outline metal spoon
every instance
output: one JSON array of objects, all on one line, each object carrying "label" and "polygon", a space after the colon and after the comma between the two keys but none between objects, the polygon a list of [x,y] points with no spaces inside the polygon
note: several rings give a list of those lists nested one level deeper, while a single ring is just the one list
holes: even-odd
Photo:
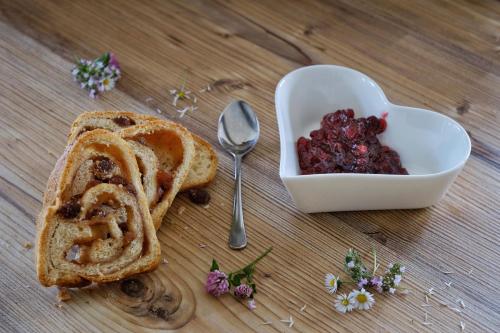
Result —
[{"label": "metal spoon", "polygon": [[233,102],[226,107],[219,118],[218,131],[218,138],[220,143],[225,150],[233,155],[235,168],[235,181],[232,223],[229,238],[229,246],[233,249],[243,249],[247,244],[247,239],[244,224],[242,207],[241,188],[241,165],[242,157],[253,149],[257,142],[259,135],[259,123],[256,115],[251,108],[246,102],[240,100]]}]

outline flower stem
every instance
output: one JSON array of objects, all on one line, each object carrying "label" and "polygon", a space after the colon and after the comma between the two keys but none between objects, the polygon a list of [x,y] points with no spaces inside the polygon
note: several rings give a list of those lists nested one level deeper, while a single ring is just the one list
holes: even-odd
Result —
[{"label": "flower stem", "polygon": [[351,281],[342,281],[342,284],[356,284],[359,282]]},{"label": "flower stem", "polygon": [[373,266],[373,274],[371,275],[375,276],[375,274],[379,266],[377,263],[377,253],[374,247],[372,250],[372,251],[374,263]]},{"label": "flower stem", "polygon": [[256,265],[257,263],[271,252],[273,248],[272,247],[272,246],[270,247],[260,255],[253,261],[248,264],[243,268],[229,274],[234,274],[238,273],[242,271],[247,267],[251,267]]}]

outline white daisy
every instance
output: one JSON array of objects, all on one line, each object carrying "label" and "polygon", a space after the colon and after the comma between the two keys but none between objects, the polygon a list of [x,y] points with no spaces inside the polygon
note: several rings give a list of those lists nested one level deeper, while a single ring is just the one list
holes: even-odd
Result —
[{"label": "white daisy", "polygon": [[337,290],[338,286],[338,282],[339,278],[334,275],[330,273],[329,273],[325,275],[325,286],[330,294],[334,294]]},{"label": "white daisy", "polygon": [[368,292],[363,288],[364,289],[358,290],[354,290],[350,293],[348,297],[353,299],[354,304],[354,308],[356,308],[360,310],[367,310],[371,308],[375,302],[375,301],[372,294]]},{"label": "white daisy", "polygon": [[180,100],[188,99],[188,100],[192,98],[190,97],[191,91],[185,90],[185,86],[183,85],[179,90],[175,89],[170,90],[170,94],[173,96],[174,96],[172,103],[173,106],[177,106],[177,102]]},{"label": "white daisy", "polygon": [[340,312],[343,313],[349,312],[353,310],[354,304],[354,300],[346,295],[347,294],[340,294],[342,295],[338,295],[334,303],[335,309]]},{"label": "white daisy", "polygon": [[402,276],[400,275],[395,275],[394,280],[394,284],[397,286],[399,286],[400,282],[401,282]]},{"label": "white daisy", "polygon": [[99,83],[99,91],[108,91],[114,88],[115,84],[115,80],[109,77],[104,77],[106,78],[101,79]]}]

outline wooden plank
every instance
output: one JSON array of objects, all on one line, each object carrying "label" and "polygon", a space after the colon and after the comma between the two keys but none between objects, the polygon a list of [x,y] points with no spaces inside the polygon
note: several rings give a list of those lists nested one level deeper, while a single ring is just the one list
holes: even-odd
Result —
[{"label": "wooden plank", "polygon": [[[0,2],[0,102],[1,116],[0,183],[0,247],[5,255],[0,256],[0,331],[146,331],[159,322],[153,317],[132,318],[120,309],[110,287],[72,293],[74,299],[60,309],[54,306],[56,291],[39,287],[34,274],[32,250],[23,249],[23,244],[34,239],[34,222],[49,171],[64,147],[67,128],[77,114],[90,109],[122,109],[153,114],[160,107],[163,116],[175,118],[175,111],[169,104],[168,89],[179,86],[186,77],[189,87],[195,91],[212,82],[219,86],[213,93],[199,94],[200,112],[186,116],[181,122],[210,141],[218,149],[221,163],[217,180],[210,188],[213,198],[209,209],[194,206],[182,195],[175,202],[158,234],[168,263],[152,275],[189,300],[190,293],[194,294],[195,315],[181,331],[233,331],[282,332],[287,326],[278,321],[292,315],[296,323],[290,331],[458,331],[461,319],[470,331],[496,331],[500,324],[499,295],[494,278],[500,271],[498,238],[500,165],[498,121],[498,58],[493,51],[498,11],[464,3],[422,3],[318,2],[151,2],[146,6],[138,2],[106,2],[89,6],[83,2]],[[460,121],[473,135],[473,156],[449,193],[437,206],[426,210],[340,213],[305,215],[296,211],[278,176],[279,141],[273,107],[274,85],[285,72],[307,63],[336,63],[358,68],[379,81],[394,102],[436,109]],[[372,244],[377,247],[382,264],[400,259],[409,267],[408,284],[414,293],[406,296],[378,297],[375,309],[347,317],[335,313],[331,306],[332,298],[323,291],[321,279],[326,271],[340,272],[343,253],[352,245],[368,255]],[[247,99],[258,111],[263,130],[261,141],[244,166],[245,207],[251,246],[238,254],[226,248],[232,189],[232,161],[216,146],[216,120],[221,109],[233,98]],[[272,243],[275,248],[271,256],[259,264],[257,310],[250,313],[229,296],[217,301],[204,294],[203,283],[211,258],[215,255],[228,270],[244,264]],[[117,53],[124,68],[124,77],[114,91],[93,102],[71,82],[69,72],[73,56],[95,57],[107,48]],[[441,288],[449,280],[454,287],[438,291],[440,300],[463,299],[467,306],[461,315],[434,303],[432,310],[420,306],[424,301],[423,291],[431,287]],[[426,309],[433,326],[421,325]],[[444,14],[469,20],[439,20]],[[181,206],[187,209],[181,216],[177,211]],[[272,319],[272,326],[259,324]],[[466,34],[477,23],[481,27]],[[173,328],[160,321],[163,328]]]}]

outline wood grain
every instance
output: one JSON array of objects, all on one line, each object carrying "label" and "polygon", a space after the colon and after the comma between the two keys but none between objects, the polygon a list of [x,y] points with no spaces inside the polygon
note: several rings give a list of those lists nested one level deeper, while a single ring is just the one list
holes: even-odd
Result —
[{"label": "wood grain", "polygon": [[[500,294],[497,281],[500,274],[500,214],[499,210],[500,192],[500,94],[500,5],[494,1],[283,1],[152,1],[145,3],[138,1],[0,1],[0,332],[52,332],[153,331],[154,327],[189,332],[335,332],[366,331],[385,332],[460,331],[460,320],[469,332],[500,331]],[[185,195],[178,196],[158,233],[167,262],[155,272],[138,278],[155,296],[148,301],[124,295],[118,284],[71,292],[73,299],[58,308],[55,289],[40,287],[35,278],[33,251],[22,246],[35,238],[34,222],[48,175],[63,148],[70,123],[82,111],[110,108],[154,114],[177,120],[212,143],[218,150],[221,165],[216,180],[209,189],[213,199],[207,209],[192,204]],[[275,85],[288,70],[314,63],[334,63],[359,69],[379,82],[392,102],[436,110],[457,120],[469,131],[473,144],[471,158],[445,198],[437,206],[421,210],[300,214],[294,207],[278,176],[279,141],[273,103]],[[342,316],[331,307],[333,298],[321,288],[324,272],[341,272],[341,260],[348,247],[355,247],[367,256],[374,245],[383,265],[399,260],[409,267],[406,282],[412,293],[405,296],[377,296],[377,304],[371,311]],[[244,203],[250,244],[246,251],[234,252],[226,247],[232,196],[232,160],[217,146],[216,129],[218,115],[230,99],[245,98],[258,112],[262,131],[259,145],[244,162]],[[229,296],[217,300],[205,294],[203,285],[212,257],[219,259],[223,268],[231,270],[243,265],[271,244],[275,247],[271,255],[259,264],[256,278],[259,289],[256,311],[251,312]],[[93,101],[71,81],[69,73],[75,56],[93,58],[107,50],[117,53],[125,74],[115,90]],[[198,94],[200,109],[178,120],[167,90],[180,86],[184,79],[194,92],[212,83],[214,91]],[[454,303],[461,298],[466,306],[460,314],[439,305],[438,300]],[[433,308],[423,307],[425,291],[432,286],[437,290],[430,300]],[[279,321],[292,316],[296,324],[291,328]],[[425,311],[432,326],[422,326]],[[145,312],[129,304],[137,301]]]}]

